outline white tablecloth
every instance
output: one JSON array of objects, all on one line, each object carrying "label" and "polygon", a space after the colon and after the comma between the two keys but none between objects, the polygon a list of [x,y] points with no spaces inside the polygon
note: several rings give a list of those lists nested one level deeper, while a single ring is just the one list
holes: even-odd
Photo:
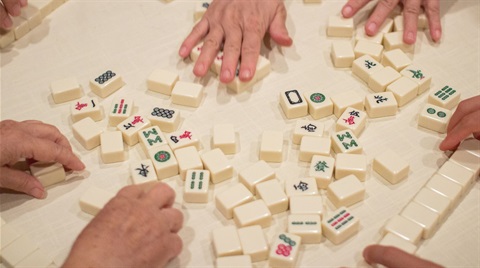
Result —
[{"label": "white tablecloth", "polygon": [[[134,1],[80,1],[71,0],[52,13],[40,26],[10,47],[1,51],[1,118],[18,120],[37,119],[55,125],[64,133],[87,166],[86,170],[66,182],[49,188],[47,200],[36,200],[24,195],[5,193],[0,194],[2,218],[26,234],[58,262],[62,261],[75,238],[92,217],[81,212],[78,203],[79,198],[89,187],[96,186],[113,192],[130,183],[127,162],[146,157],[139,145],[128,148],[129,159],[126,163],[102,164],[98,148],[87,151],[72,137],[70,103],[54,104],[49,91],[49,82],[69,76],[77,76],[87,96],[93,96],[87,82],[109,68],[123,76],[126,86],[100,102],[107,110],[115,96],[133,97],[139,111],[145,111],[155,104],[170,105],[181,110],[182,124],[199,132],[204,150],[209,150],[213,124],[233,122],[240,141],[240,152],[228,157],[237,172],[258,161],[259,140],[263,130],[284,130],[285,150],[284,163],[271,164],[281,182],[289,177],[307,176],[308,163],[298,161],[299,148],[290,141],[295,120],[286,120],[279,106],[278,91],[294,88],[304,91],[318,88],[332,95],[351,89],[362,96],[369,93],[368,87],[348,71],[332,68],[330,49],[333,38],[326,38],[326,22],[329,15],[338,14],[345,1],[325,1],[319,4],[305,4],[301,1],[287,0],[288,27],[295,44],[289,48],[262,49],[262,53],[272,62],[272,73],[250,90],[239,95],[227,90],[211,73],[203,79],[194,78],[191,60],[181,60],[176,52],[193,25],[194,1],[177,0],[168,3],[154,0]],[[449,156],[437,149],[444,135],[417,127],[417,118],[420,108],[426,103],[427,93],[400,109],[396,117],[370,120],[360,138],[369,163],[365,201],[350,208],[361,220],[360,233],[338,246],[325,239],[319,244],[302,246],[297,265],[302,267],[337,266],[365,266],[361,253],[366,245],[377,242],[381,237],[379,231],[386,220],[399,213]],[[413,62],[424,66],[433,76],[432,89],[448,85],[460,91],[463,99],[479,94],[480,39],[479,30],[480,15],[479,0],[441,1],[443,36],[441,44],[433,44],[424,32],[419,32]],[[424,241],[419,246],[418,255],[446,266],[480,267],[480,186],[478,182],[454,210],[432,238]],[[203,205],[184,204],[182,200],[183,181],[178,176],[164,180],[177,191],[176,207],[181,208],[185,216],[185,226],[180,233],[184,242],[184,250],[169,266],[212,266],[215,260],[211,242],[211,231],[220,226],[234,224],[232,220],[226,220],[214,207],[213,196],[238,182],[237,175],[232,179],[216,185],[211,189],[210,203]],[[205,85],[204,99],[198,109],[172,105],[168,97],[148,91],[145,78],[157,67],[179,73],[181,81],[194,81]],[[371,160],[386,148],[393,149],[411,165],[408,178],[397,185],[390,185],[371,170]],[[286,212],[274,216],[273,225],[264,231],[269,239],[286,228]],[[334,130],[335,117],[331,116],[319,121],[324,122],[327,135]],[[357,24],[366,19],[367,10],[354,19]],[[331,205],[325,200],[325,211],[332,211]],[[259,262],[254,266],[265,267],[267,262]]]}]

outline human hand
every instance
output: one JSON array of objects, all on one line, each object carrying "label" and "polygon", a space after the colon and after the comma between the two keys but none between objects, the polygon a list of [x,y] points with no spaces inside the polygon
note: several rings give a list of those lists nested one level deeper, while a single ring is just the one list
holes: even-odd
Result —
[{"label": "human hand", "polygon": [[27,6],[27,0],[1,0],[0,9],[0,28],[4,29],[8,29],[12,27],[12,23],[13,23],[10,17],[10,16],[14,16],[15,17],[20,15],[21,9],[22,7]]},{"label": "human hand", "polygon": [[447,129],[447,135],[440,145],[439,148],[444,151],[449,150],[454,150],[458,146],[460,142],[466,138],[471,134],[477,139],[480,139],[480,95],[461,101],[452,116],[449,122]]},{"label": "human hand", "polygon": [[14,164],[22,158],[33,159],[38,161],[55,162],[59,162],[67,168],[74,170],[81,170],[85,168],[84,164],[80,160],[73,152],[71,146],[65,136],[63,136],[57,128],[51,125],[45,124],[39,121],[27,121],[19,122],[11,120],[0,121],[0,188],[6,188],[25,193],[37,198],[45,198],[45,191],[43,186],[38,179],[24,172],[9,167]]},{"label": "human hand", "polygon": [[290,46],[292,42],[285,25],[286,15],[286,10],[282,0],[214,0],[210,5],[202,18],[194,27],[182,44],[178,54],[185,59],[195,45],[204,39],[204,43],[199,57],[195,64],[193,72],[196,76],[203,77],[207,72],[219,50],[223,47],[224,56],[220,74],[220,82],[228,83],[234,80],[238,62],[241,57],[239,77],[241,81],[250,81],[254,76],[256,69],[256,65],[260,51],[262,39],[267,31],[275,42],[283,46]]},{"label": "human hand", "polygon": [[167,262],[179,254],[182,248],[182,242],[177,232],[181,229],[183,222],[183,215],[179,210],[172,208],[176,193],[167,185],[159,182],[148,191],[144,191],[140,186],[136,185],[127,186],[119,191],[117,195],[108,202],[105,206],[80,234],[75,242],[63,267],[164,267]]},{"label": "human hand", "polygon": [[[365,26],[365,32],[371,36],[375,35],[380,27],[393,9],[401,2],[403,3],[404,28],[403,41],[407,44],[414,44],[416,40],[418,19],[422,6],[425,10],[428,20],[431,38],[434,42],[438,42],[440,40],[442,33],[442,29],[440,21],[440,0],[379,0],[373,12],[370,16]],[[342,15],[347,18],[354,16],[360,9],[370,2],[370,0],[349,0],[342,9]]]},{"label": "human hand", "polygon": [[397,248],[389,246],[374,245],[370,245],[364,249],[363,254],[365,261],[371,265],[374,264],[380,264],[386,267],[392,268],[409,267],[438,268],[441,268],[441,266],[432,262],[418,257],[403,251]]}]

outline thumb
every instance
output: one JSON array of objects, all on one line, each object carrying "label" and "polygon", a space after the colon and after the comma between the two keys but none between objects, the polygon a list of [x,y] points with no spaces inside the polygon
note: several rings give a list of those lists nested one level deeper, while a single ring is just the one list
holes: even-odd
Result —
[{"label": "thumb", "polygon": [[46,196],[45,190],[43,186],[38,179],[25,172],[16,170],[6,167],[0,167],[0,187],[9,189],[25,193],[39,199],[44,199]]},{"label": "thumb", "polygon": [[288,33],[288,31],[285,24],[287,13],[285,7],[282,5],[277,8],[277,9],[276,13],[269,27],[268,31],[272,39],[278,44],[282,46],[290,46],[293,42]]}]

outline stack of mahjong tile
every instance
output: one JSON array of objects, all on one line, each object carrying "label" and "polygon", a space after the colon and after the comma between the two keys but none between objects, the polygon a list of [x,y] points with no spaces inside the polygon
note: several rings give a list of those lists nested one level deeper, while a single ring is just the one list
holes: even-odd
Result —
[{"label": "stack of mahjong tile", "polygon": [[12,17],[13,22],[13,26],[10,30],[6,30],[0,29],[0,48],[5,48],[11,44],[16,40],[18,40],[25,36],[26,34],[42,23],[42,20],[68,0],[31,0],[26,7],[22,8],[20,16],[16,17]]}]

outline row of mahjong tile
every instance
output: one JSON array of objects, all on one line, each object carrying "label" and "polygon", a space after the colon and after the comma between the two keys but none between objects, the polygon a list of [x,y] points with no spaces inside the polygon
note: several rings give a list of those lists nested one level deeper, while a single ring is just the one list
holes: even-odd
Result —
[{"label": "row of mahjong tile", "polygon": [[43,19],[59,7],[68,0],[28,0],[28,6],[22,8],[19,17],[12,17],[13,24],[10,30],[6,30],[0,29],[0,48],[4,48],[8,46],[17,40],[25,36],[29,32],[42,23]]},{"label": "row of mahjong tile", "polygon": [[[172,103],[185,106],[194,107],[198,107],[203,99],[203,86],[199,84],[181,81],[179,81],[179,75],[175,73],[161,69],[155,69],[147,78],[147,87],[149,90],[171,96]],[[50,85],[52,97],[55,103],[63,103],[81,98],[84,94],[81,86],[75,77],[69,77],[54,81]],[[105,98],[117,91],[125,85],[122,76],[110,70],[108,70],[97,77],[89,81],[89,85],[93,93],[102,98]]]},{"label": "row of mahjong tile", "polygon": [[53,259],[48,257],[49,254],[43,249],[38,247],[39,246],[26,235],[10,224],[7,223],[1,218],[1,244],[0,259],[5,267],[40,267],[38,268],[57,267]]},{"label": "row of mahjong tile", "polygon": [[464,141],[448,160],[436,172],[426,183],[400,213],[387,221],[381,231],[384,236],[381,240],[380,244],[395,246],[405,251],[414,254],[422,238],[427,239],[431,237],[446,219],[450,212],[453,211],[463,196],[467,194],[478,177],[480,170],[480,141],[472,138]]}]

